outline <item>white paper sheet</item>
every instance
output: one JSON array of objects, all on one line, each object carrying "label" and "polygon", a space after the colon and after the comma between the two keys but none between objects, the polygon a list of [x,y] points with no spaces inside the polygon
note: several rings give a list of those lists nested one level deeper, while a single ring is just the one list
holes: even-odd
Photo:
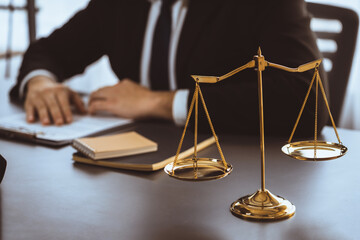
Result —
[{"label": "white paper sheet", "polygon": [[35,135],[37,139],[40,139],[54,141],[64,141],[86,136],[102,131],[127,124],[133,121],[127,119],[122,119],[117,117],[111,116],[107,116],[73,115],[73,123],[60,126],[51,125],[47,126],[43,126],[40,122],[30,123],[26,123],[26,117],[25,113],[17,114],[0,118],[0,128],[8,130],[13,130],[17,132],[27,133]]}]

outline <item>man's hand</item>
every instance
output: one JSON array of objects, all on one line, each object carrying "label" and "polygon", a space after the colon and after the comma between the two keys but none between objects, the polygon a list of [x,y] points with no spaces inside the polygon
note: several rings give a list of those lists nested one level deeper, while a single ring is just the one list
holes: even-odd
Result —
[{"label": "man's hand", "polygon": [[52,79],[42,76],[38,76],[31,79],[27,84],[27,92],[24,106],[26,113],[27,122],[32,122],[36,121],[36,114],[43,125],[48,125],[52,123],[59,125],[72,122],[72,117],[71,104],[74,104],[78,111],[82,113],[86,112],[83,102],[79,95],[62,84],[54,82]]},{"label": "man's hand", "polygon": [[102,88],[92,93],[90,97],[89,107],[88,110],[92,115],[98,111],[107,111],[120,117],[133,119],[152,118],[159,118],[171,120],[172,118],[172,104],[175,92],[165,92],[167,91],[160,92],[152,91],[128,79],[124,79],[120,82],[113,86]]}]

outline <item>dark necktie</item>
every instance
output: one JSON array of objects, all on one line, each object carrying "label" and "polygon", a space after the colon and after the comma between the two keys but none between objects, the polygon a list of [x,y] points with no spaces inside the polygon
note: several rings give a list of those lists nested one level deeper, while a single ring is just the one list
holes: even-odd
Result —
[{"label": "dark necktie", "polygon": [[171,7],[174,0],[162,0],[161,11],[160,15],[157,21],[156,26],[153,37],[153,38],[150,67],[151,90],[169,90],[169,71],[168,67],[169,63],[169,48],[171,28]]}]

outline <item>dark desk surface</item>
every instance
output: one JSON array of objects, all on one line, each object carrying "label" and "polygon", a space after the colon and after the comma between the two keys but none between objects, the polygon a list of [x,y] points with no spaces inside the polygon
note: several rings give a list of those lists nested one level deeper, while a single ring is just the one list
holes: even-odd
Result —
[{"label": "dark desk surface", "polygon": [[[360,194],[358,187],[360,180],[360,150],[358,142],[360,132],[341,129],[339,133],[343,142],[349,149],[348,153],[340,159],[323,162],[305,162],[292,159],[284,155],[280,149],[285,140],[266,138],[266,187],[272,192],[286,198],[296,205],[296,215],[291,219],[268,223],[250,222],[234,217],[229,210],[230,204],[238,198],[256,191],[260,186],[260,157],[258,137],[221,136],[220,140],[227,161],[233,165],[234,171],[224,179],[198,183],[178,181],[169,177],[162,171],[151,173],[142,173],[109,169],[73,163],[71,157],[74,150],[70,147],[55,149],[0,139],[0,153],[8,160],[8,168],[0,188],[0,227],[0,235],[3,240],[16,239],[62,239],[124,239],[128,240],[159,239],[297,239],[358,239],[360,235],[360,209],[359,204]],[[326,128],[322,133],[327,140],[337,141],[331,128]],[[216,153],[216,147],[206,150],[207,155]],[[2,107],[0,113],[8,113],[10,108]]]}]

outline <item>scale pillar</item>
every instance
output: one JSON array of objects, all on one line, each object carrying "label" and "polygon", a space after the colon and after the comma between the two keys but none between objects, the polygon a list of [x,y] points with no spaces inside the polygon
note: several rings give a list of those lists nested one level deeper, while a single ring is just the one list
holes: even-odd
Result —
[{"label": "scale pillar", "polygon": [[295,206],[293,205],[287,200],[279,196],[273,194],[265,188],[265,155],[264,132],[263,96],[262,75],[262,71],[265,71],[266,63],[264,56],[261,55],[261,50],[259,47],[258,51],[258,55],[254,56],[255,63],[258,79],[259,116],[260,128],[260,140],[261,162],[261,189],[250,195],[245,196],[232,203],[230,210],[235,216],[245,219],[251,220],[268,221],[284,219],[292,217],[295,213]]}]

